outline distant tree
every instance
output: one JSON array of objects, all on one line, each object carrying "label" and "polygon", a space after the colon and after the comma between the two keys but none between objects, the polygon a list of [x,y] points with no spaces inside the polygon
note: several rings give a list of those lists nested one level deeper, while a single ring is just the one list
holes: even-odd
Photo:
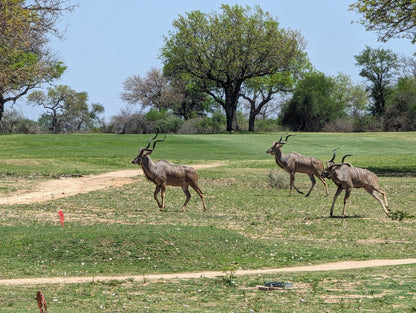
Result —
[{"label": "distant tree", "polygon": [[291,67],[289,64],[287,70],[273,75],[269,75],[262,77],[258,77],[246,80],[242,87],[240,96],[249,103],[249,125],[248,130],[254,133],[256,118],[264,109],[271,101],[275,99],[277,94],[283,94],[292,91],[297,80],[301,78],[308,67],[308,62],[305,54],[298,54],[299,61],[293,63]]},{"label": "distant tree", "polygon": [[176,31],[169,32],[169,37],[165,38],[165,44],[162,48],[161,58],[164,63],[164,73],[186,77],[185,81],[193,81],[198,89],[210,95],[225,111],[227,122],[227,131],[238,130],[236,114],[242,85],[249,79],[284,72],[298,60],[299,54],[303,54],[304,42],[298,32],[279,28],[279,23],[267,13],[257,6],[253,10],[249,7],[221,5],[221,13],[206,14],[199,11],[194,11],[180,17],[172,23]]},{"label": "distant tree", "polygon": [[34,1],[12,0],[0,0],[0,122],[2,118],[6,103],[10,102],[14,103],[20,98],[25,95],[32,89],[43,83],[51,81],[61,76],[65,68],[62,63],[53,58],[47,48],[48,36],[53,35],[60,37],[61,33],[56,25],[63,13],[74,8],[67,0],[38,0]]},{"label": "distant tree", "polygon": [[336,83],[334,79],[319,72],[312,72],[306,76],[303,80],[299,81],[294,91],[291,99],[283,106],[281,116],[282,124],[295,131],[320,131],[326,123],[346,115],[345,111],[346,107],[345,102],[341,100],[339,96],[336,92]]},{"label": "distant tree", "polygon": [[28,95],[28,102],[43,107],[48,110],[51,123],[50,129],[56,134],[61,130],[72,131],[79,131],[93,126],[94,122],[98,122],[100,118],[100,114],[104,112],[104,106],[97,104],[92,104],[90,109],[87,103],[88,97],[86,92],[77,92],[66,85],[60,85],[53,88],[48,88],[47,94],[42,91],[35,91]]},{"label": "distant tree", "polygon": [[138,75],[134,75],[126,79],[123,83],[123,91],[121,94],[121,99],[129,104],[140,104],[142,109],[149,108],[159,110],[166,109],[173,105],[175,102],[179,102],[183,99],[181,93],[176,93],[172,87],[169,79],[163,76],[162,71],[153,67],[146,75],[146,77],[142,77]]},{"label": "distant tree", "polygon": [[205,115],[205,105],[208,103],[206,95],[189,87],[193,86],[175,76],[165,77],[160,69],[153,68],[143,77],[136,75],[129,77],[123,82],[123,91],[120,98],[128,104],[140,105],[142,110],[146,108],[151,109],[160,110],[170,109],[176,115],[188,119],[192,117]]},{"label": "distant tree", "polygon": [[412,43],[416,43],[416,2],[413,0],[360,0],[350,5],[350,9],[362,16],[360,22],[367,30],[379,32],[379,40],[384,42],[395,37],[402,37],[410,39]]},{"label": "distant tree", "polygon": [[357,66],[361,68],[360,75],[365,78],[371,83],[370,92],[373,102],[370,108],[372,115],[377,116],[381,116],[385,111],[386,97],[390,92],[389,88],[392,84],[395,76],[400,66],[398,55],[393,52],[392,50],[379,48],[377,49],[373,49],[368,46],[359,54],[354,56]]},{"label": "distant tree", "polygon": [[355,118],[359,118],[368,106],[368,95],[365,89],[362,85],[354,84],[349,76],[342,73],[340,73],[334,77],[334,87],[333,94],[336,99],[341,102],[345,104],[346,113]]},{"label": "distant tree", "polygon": [[386,111],[384,115],[384,130],[391,131],[389,130],[416,131],[416,78],[412,77],[405,77],[398,80],[398,83],[393,87],[390,95],[387,99]]}]

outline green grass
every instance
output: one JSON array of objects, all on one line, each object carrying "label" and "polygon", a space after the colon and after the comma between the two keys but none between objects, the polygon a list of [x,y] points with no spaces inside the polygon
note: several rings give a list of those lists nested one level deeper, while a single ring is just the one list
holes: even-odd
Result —
[{"label": "green grass", "polygon": [[[5,205],[0,208],[0,278],[117,275],[134,275],[208,270],[247,269],[315,264],[345,260],[359,260],[415,257],[416,200],[414,193],[416,166],[416,133],[327,134],[299,133],[284,146],[285,151],[294,151],[326,160],[330,158],[333,148],[340,147],[337,160],[347,153],[354,153],[349,159],[354,165],[371,168],[379,173],[379,185],[386,190],[391,209],[405,214],[402,221],[388,219],[377,202],[362,189],[354,189],[347,203],[346,219],[328,217],[335,186],[329,181],[330,196],[325,198],[322,184],[318,182],[309,199],[296,193],[289,197],[287,189],[271,189],[267,177],[272,168],[289,178],[283,171],[277,169],[273,157],[264,153],[281,134],[168,135],[165,143],[159,143],[151,157],[186,164],[200,164],[221,161],[223,166],[198,170],[201,187],[205,194],[208,210],[203,212],[199,197],[191,190],[193,196],[184,213],[179,212],[185,197],[180,188],[168,187],[166,195],[166,212],[160,212],[153,198],[154,185],[141,176],[132,184],[29,205]],[[399,312],[415,310],[414,265],[398,267],[339,272],[267,275],[232,278],[235,283],[221,278],[147,283],[121,282],[13,287],[0,285],[0,311],[31,311],[36,309],[35,294],[42,289],[53,312],[113,312],[117,311],[140,312],[181,311],[260,312],[319,312],[326,310],[337,312],[352,312],[357,310]],[[148,135],[121,136],[104,134],[78,135],[0,136],[0,193],[7,194],[23,189],[21,182],[32,184],[65,173],[93,173],[134,168],[131,163],[139,148],[147,144]],[[276,293],[258,291],[255,286],[269,280],[295,282],[296,289]],[[295,179],[298,187],[306,191],[311,183],[306,175],[298,174]],[[341,216],[343,194],[337,200],[334,215]],[[61,228],[57,213],[61,209],[65,215],[65,226]]]}]

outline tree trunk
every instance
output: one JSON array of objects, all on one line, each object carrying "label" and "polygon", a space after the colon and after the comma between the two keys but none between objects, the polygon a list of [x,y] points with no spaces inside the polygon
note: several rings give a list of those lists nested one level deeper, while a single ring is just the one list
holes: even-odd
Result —
[{"label": "tree trunk", "polygon": [[226,113],[227,125],[227,131],[230,132],[236,131],[239,129],[238,124],[236,112],[237,112],[237,108],[239,96],[241,87],[241,83],[239,83],[235,85],[237,86],[230,86],[227,88],[225,88],[225,104],[224,108]]},{"label": "tree trunk", "polygon": [[249,124],[248,131],[250,132],[254,132],[255,130],[255,121],[256,115],[251,109],[250,111],[249,120]]}]

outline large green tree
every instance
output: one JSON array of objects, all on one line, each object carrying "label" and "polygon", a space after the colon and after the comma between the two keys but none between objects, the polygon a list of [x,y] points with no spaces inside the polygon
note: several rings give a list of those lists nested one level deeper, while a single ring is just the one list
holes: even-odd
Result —
[{"label": "large green tree", "polygon": [[21,97],[25,95],[32,89],[45,82],[49,82],[59,77],[65,69],[62,63],[52,57],[47,47],[48,37],[50,35],[60,36],[62,32],[55,26],[64,12],[73,8],[67,0],[0,0],[0,121],[5,108],[5,104],[9,102],[14,103]]},{"label": "large green tree", "polygon": [[384,42],[394,37],[402,37],[409,38],[414,44],[416,41],[416,1],[412,0],[360,0],[350,5],[350,9],[362,16],[360,22],[367,30],[379,32],[379,40],[384,41]]},{"label": "large green tree", "polygon": [[236,114],[241,88],[245,81],[257,77],[261,77],[287,71],[296,64],[300,54],[304,54],[304,41],[298,32],[280,28],[277,20],[257,6],[253,9],[249,7],[222,5],[220,13],[216,12],[207,14],[197,11],[190,12],[174,21],[173,24],[175,31],[170,32],[162,49],[161,58],[164,64],[164,71],[169,75],[179,75],[186,81],[190,81],[202,91],[208,94],[223,107],[227,120],[227,130],[232,131],[238,129]]},{"label": "large green tree", "polygon": [[284,125],[295,131],[320,131],[326,123],[346,115],[347,104],[344,97],[339,94],[340,89],[336,79],[325,75],[320,72],[311,72],[297,84],[292,97],[282,108],[281,120]]},{"label": "large green tree", "polygon": [[386,98],[390,91],[390,87],[400,66],[398,55],[391,50],[381,48],[373,49],[368,46],[359,54],[354,56],[357,66],[361,68],[360,75],[365,78],[370,82],[370,92],[373,102],[370,108],[372,115],[376,116],[380,116],[385,112]]}]

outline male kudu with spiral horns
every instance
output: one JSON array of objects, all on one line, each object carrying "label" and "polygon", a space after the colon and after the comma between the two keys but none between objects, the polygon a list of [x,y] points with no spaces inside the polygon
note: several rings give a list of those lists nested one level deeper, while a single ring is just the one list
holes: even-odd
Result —
[{"label": "male kudu with spiral horns", "polygon": [[304,194],[294,184],[295,177],[295,173],[304,173],[308,175],[312,183],[312,185],[305,197],[309,196],[316,183],[314,176],[318,177],[318,178],[324,185],[326,196],[328,196],[328,191],[326,181],[320,176],[324,170],[323,162],[318,159],[312,157],[304,156],[300,155],[299,153],[293,152],[286,154],[281,151],[282,146],[287,143],[287,139],[292,135],[287,135],[284,142],[282,141],[283,135],[282,135],[279,140],[274,142],[271,148],[266,151],[266,153],[271,154],[275,156],[276,163],[283,169],[290,174],[290,186],[289,195],[291,195],[292,187],[299,193]]},{"label": "male kudu with spiral horns", "polygon": [[[140,165],[147,179],[155,184],[156,188],[154,194],[154,199],[156,200],[161,211],[164,209],[164,197],[166,186],[176,186],[181,187],[186,196],[186,200],[182,207],[181,211],[184,211],[187,204],[191,197],[188,187],[191,186],[198,194],[201,198],[204,211],[206,210],[206,206],[203,193],[198,185],[198,176],[196,170],[192,167],[183,165],[173,164],[165,160],[161,160],[154,162],[151,160],[150,155],[154,150],[157,143],[162,142],[166,139],[166,135],[162,140],[157,140],[153,142],[152,150],[149,148],[152,140],[156,139],[158,132],[156,135],[148,140],[148,144],[145,148],[141,148],[137,157],[131,163]],[[161,193],[161,202],[159,202],[157,196],[160,191]]]},{"label": "male kudu with spiral horns", "polygon": [[[335,164],[334,161],[336,155],[335,151],[338,149],[333,149],[333,156],[331,160],[327,161],[327,167],[322,174],[322,177],[331,179],[338,187],[333,199],[333,202],[330,211],[330,215],[332,218],[335,202],[340,193],[345,190],[343,210],[342,216],[344,219],[347,199],[348,199],[353,188],[363,188],[377,200],[381,205],[386,215],[390,217],[390,211],[385,191],[380,188],[378,184],[378,178],[376,174],[366,169],[354,167],[348,162],[344,162],[345,158],[353,155],[349,154],[345,155],[342,159],[341,164]],[[378,191],[384,198],[384,203],[377,194]]]}]

